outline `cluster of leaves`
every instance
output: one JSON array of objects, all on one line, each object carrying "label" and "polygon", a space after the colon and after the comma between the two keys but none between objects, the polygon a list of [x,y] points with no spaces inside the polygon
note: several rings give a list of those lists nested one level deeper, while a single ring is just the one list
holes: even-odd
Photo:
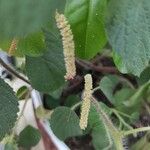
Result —
[{"label": "cluster of leaves", "polygon": [[[142,107],[143,103],[149,103],[150,83],[149,79],[150,71],[149,67],[150,53],[150,43],[149,39],[150,19],[149,15],[150,11],[150,0],[144,0],[81,0],[33,0],[0,0],[0,47],[4,50],[8,51],[11,42],[14,38],[18,40],[17,48],[14,53],[15,56],[25,57],[25,72],[33,88],[45,94],[45,106],[49,109],[54,109],[50,119],[50,124],[53,131],[61,140],[65,140],[69,137],[91,134],[92,138],[92,142],[96,150],[105,148],[110,142],[108,138],[107,133],[104,128],[102,121],[93,106],[89,115],[88,129],[84,132],[80,130],[78,111],[75,112],[76,107],[76,103],[80,103],[80,99],[79,95],[72,95],[66,98],[64,106],[60,106],[60,100],[62,89],[66,86],[64,78],[65,69],[62,42],[61,37],[56,27],[54,16],[56,9],[60,12],[64,13],[70,24],[74,37],[76,58],[89,61],[95,57],[98,53],[102,53],[105,48],[110,48],[109,53],[120,73],[119,75],[107,75],[101,79],[98,87],[104,94],[113,107],[108,107],[102,104],[104,111],[108,111],[108,116],[113,119],[115,124],[118,129],[123,130],[132,129],[132,125],[138,120]],[[9,134],[17,118],[18,106],[18,99],[8,85],[0,78],[0,141],[8,132]],[[135,85],[122,75],[121,73],[131,74],[135,81]],[[31,130],[29,129],[21,134],[20,141]],[[24,141],[23,144],[30,144],[30,141]],[[87,70],[80,73],[83,75],[89,71]],[[117,88],[119,84],[122,88]]]}]

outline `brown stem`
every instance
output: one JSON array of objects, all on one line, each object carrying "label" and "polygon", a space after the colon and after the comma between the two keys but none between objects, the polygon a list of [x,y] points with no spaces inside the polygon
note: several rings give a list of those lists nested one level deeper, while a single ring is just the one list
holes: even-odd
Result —
[{"label": "brown stem", "polygon": [[20,79],[29,84],[31,83],[26,79],[13,69],[12,70],[11,66],[7,65],[0,57],[0,64],[11,73]]},{"label": "brown stem", "polygon": [[81,60],[76,59],[76,63],[83,67],[83,68],[88,69],[101,73],[107,73],[120,74],[118,70],[114,67],[109,67],[101,66],[97,66],[89,62],[88,62]]}]

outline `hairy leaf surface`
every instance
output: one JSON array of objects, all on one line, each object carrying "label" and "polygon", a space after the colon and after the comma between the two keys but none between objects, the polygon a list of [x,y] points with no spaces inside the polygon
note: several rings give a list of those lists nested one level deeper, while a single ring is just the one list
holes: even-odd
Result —
[{"label": "hairy leaf surface", "polygon": [[[112,45],[113,49],[116,53],[121,61],[117,61],[117,65],[122,72],[127,73],[131,73],[139,76],[142,71],[147,67],[150,59],[150,14],[150,1],[148,0],[110,0],[108,4],[107,14],[106,25],[107,34],[109,39],[110,44]],[[122,65],[119,64],[121,63]]]},{"label": "hairy leaf surface", "polygon": [[12,128],[13,127],[15,122],[16,122],[18,109],[18,100],[16,96],[15,96],[13,91],[1,78],[0,81],[0,140],[2,140],[2,139],[5,135],[5,134],[9,133]]}]

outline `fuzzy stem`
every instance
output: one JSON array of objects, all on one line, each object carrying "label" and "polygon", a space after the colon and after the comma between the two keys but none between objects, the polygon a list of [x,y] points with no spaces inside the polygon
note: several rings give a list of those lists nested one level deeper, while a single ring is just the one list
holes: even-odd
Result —
[{"label": "fuzzy stem", "polygon": [[124,150],[122,143],[122,134],[118,131],[109,118],[106,114],[102,109],[100,105],[94,97],[92,97],[92,101],[96,108],[98,113],[99,113],[102,120],[104,124],[106,131],[108,130],[110,133],[112,137],[116,147],[116,150]]},{"label": "fuzzy stem", "polygon": [[81,101],[77,103],[71,107],[71,110],[76,110],[76,108],[78,108],[82,103],[82,101]]},{"label": "fuzzy stem", "polygon": [[125,136],[132,134],[134,134],[140,132],[149,131],[150,129],[150,127],[143,127],[135,129],[134,129],[127,131],[122,131],[122,135]]}]

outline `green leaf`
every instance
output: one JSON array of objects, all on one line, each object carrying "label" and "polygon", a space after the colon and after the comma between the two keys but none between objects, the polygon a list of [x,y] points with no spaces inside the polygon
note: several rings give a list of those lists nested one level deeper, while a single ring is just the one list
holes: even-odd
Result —
[{"label": "green leaf", "polygon": [[59,106],[60,104],[60,99],[58,99],[52,96],[53,95],[44,94],[43,100],[44,106],[46,109],[50,109],[50,110],[55,108]]},{"label": "green leaf", "polygon": [[150,86],[150,79],[149,81],[137,89],[137,91],[130,97],[131,98],[127,100],[129,101],[124,102],[125,105],[129,107],[135,107],[140,104],[141,104],[141,101],[145,95],[147,91]]},{"label": "green leaf", "polygon": [[70,109],[71,108],[65,107],[57,107],[54,111],[51,116],[50,123],[50,125],[55,135],[62,140],[64,140],[69,137],[81,135],[82,133],[82,131],[79,126],[79,119],[75,112]]},{"label": "green leaf", "polygon": [[73,33],[75,42],[76,52],[77,56],[81,58],[91,58],[97,54],[97,53],[102,51],[102,49],[106,43],[106,39],[105,34],[103,22],[103,12],[105,5],[106,0],[67,0],[65,11],[65,14],[67,17],[71,26]]},{"label": "green leaf", "polygon": [[149,137],[150,139],[150,134],[148,131],[148,133],[134,144],[131,148],[131,150],[149,150],[150,144]]},{"label": "green leaf", "polygon": [[22,100],[26,98],[27,94],[29,91],[29,90],[27,86],[23,86],[18,89],[16,94],[19,100]]},{"label": "green leaf", "polygon": [[15,122],[16,122],[17,116],[17,112],[19,111],[18,106],[18,100],[16,96],[15,96],[13,91],[1,78],[0,80],[0,141],[1,141],[3,137],[4,137],[6,133],[9,133],[12,128],[13,127]]},{"label": "green leaf", "polygon": [[115,93],[114,98],[114,102],[113,103],[117,109],[118,110],[127,114],[131,114],[132,113],[136,111],[134,109],[130,109],[126,106],[123,104],[130,99],[131,96],[135,94],[135,90],[128,88],[124,88],[120,90]]},{"label": "green leaf", "polygon": [[[109,146],[110,143],[109,142],[108,134],[107,133],[102,120],[101,119],[100,115],[97,112],[94,106],[92,106],[90,110],[88,121],[88,128],[91,128],[92,134],[91,133],[92,137],[92,142],[95,149],[96,150],[101,150]],[[108,108],[104,105],[103,104],[103,108],[109,112]],[[112,148],[111,146],[112,150],[114,150],[113,147]]]},{"label": "green leaf", "polygon": [[6,143],[4,149],[5,150],[18,150],[17,145],[13,143]]},{"label": "green leaf", "polygon": [[73,95],[71,95],[68,97],[67,98],[64,105],[68,107],[71,107],[81,101],[79,97],[80,96]]},{"label": "green leaf", "polygon": [[106,28],[109,41],[117,55],[120,57],[124,68],[123,71],[139,76],[142,71],[147,67],[150,59],[150,40],[149,36],[150,32],[149,27],[150,29],[150,16],[149,18],[150,10],[150,1],[148,0],[142,0],[144,1],[138,0],[109,0],[108,5],[106,23]]},{"label": "green leaf", "polygon": [[17,47],[17,51],[20,51],[17,53],[21,53],[25,55],[34,56],[39,56],[43,54],[45,50],[45,48],[44,37],[43,32],[36,32],[38,33],[33,33],[26,36],[20,39],[19,40]]},{"label": "green leaf", "polygon": [[42,57],[26,57],[26,68],[27,74],[30,80],[33,87],[38,90],[44,92],[49,93],[50,91],[54,91],[64,84],[65,65],[64,64],[63,51],[62,44],[60,40],[57,35],[51,32],[45,31],[46,43],[47,50]]},{"label": "green leaf", "polygon": [[142,72],[140,76],[137,80],[140,85],[142,85],[149,81],[150,79],[150,66],[148,67]]},{"label": "green leaf", "polygon": [[39,130],[29,125],[27,127],[23,129],[19,135],[18,143],[19,145],[20,146],[28,149],[36,145],[37,145],[41,138],[41,134],[40,134]]},{"label": "green leaf", "polygon": [[114,101],[113,93],[116,86],[119,82],[118,78],[116,77],[118,76],[112,75],[108,75],[110,76],[106,76],[101,79],[100,84],[99,86],[102,91],[108,99],[112,102]]},{"label": "green leaf", "polygon": [[8,38],[21,37],[29,33],[34,32],[38,30],[44,25],[48,22],[48,20],[51,16],[51,0],[27,0],[24,1],[24,0],[0,0],[0,18],[1,22],[0,27],[0,34],[2,38]]}]

